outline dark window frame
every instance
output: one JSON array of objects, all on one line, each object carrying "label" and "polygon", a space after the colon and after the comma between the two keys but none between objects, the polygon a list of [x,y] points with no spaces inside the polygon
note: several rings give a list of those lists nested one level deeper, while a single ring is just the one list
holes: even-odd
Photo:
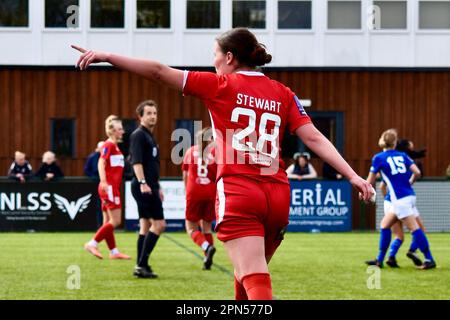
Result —
[{"label": "dark window frame", "polygon": [[137,119],[133,118],[123,118],[121,119],[123,126],[123,128],[125,132],[123,138],[123,142],[119,143],[119,148],[126,158],[129,154],[129,148],[130,142],[129,138],[133,131],[139,127],[139,123]]},{"label": "dark window frame", "polygon": [[26,7],[27,7],[26,19],[27,25],[9,25],[11,26],[4,25],[6,26],[0,25],[0,29],[10,29],[8,30],[15,29],[19,29],[24,30],[31,29],[31,25],[30,2],[32,0],[25,0],[23,1],[27,1]]},{"label": "dark window frame", "polygon": [[[190,31],[191,30],[221,30],[222,20],[221,14],[222,14],[221,0],[210,0],[206,1],[192,0],[186,0],[186,9],[185,16],[186,20],[185,29]],[[189,16],[188,18],[189,10],[189,2],[206,2],[217,3],[219,11],[218,12],[218,26],[216,27],[199,27],[189,26]]]},{"label": "dark window frame", "polygon": [[[344,143],[345,134],[344,127],[344,112],[336,111],[313,111],[309,112],[307,111],[314,124],[314,119],[325,118],[332,118],[336,121],[335,126],[335,130],[336,140],[334,144],[336,148],[341,154],[345,156]],[[283,141],[284,149],[288,143],[291,150],[284,150],[282,146],[282,158],[292,158],[294,153],[299,152],[310,152],[312,158],[319,158],[313,152],[308,149],[301,139],[295,136],[290,136],[287,132],[284,138],[287,141]]]},{"label": "dark window frame", "polygon": [[138,2],[144,0],[137,0],[136,3],[136,7],[135,16],[133,17],[134,21],[133,20],[134,29],[140,31],[144,31],[148,30],[149,31],[161,30],[168,31],[166,30],[171,30],[173,27],[172,22],[173,24],[173,17],[172,13],[173,9],[173,5],[174,5],[172,0],[161,0],[161,2],[166,2],[169,4],[168,13],[168,18],[169,26],[167,27],[142,27],[138,26],[139,19],[138,18],[139,10],[138,6]]},{"label": "dark window frame", "polygon": [[[77,140],[76,131],[77,123],[77,119],[73,117],[68,117],[70,118],[50,118],[50,142],[51,150],[61,158],[69,158],[73,159],[76,158],[76,148]],[[55,138],[55,127],[56,121],[71,121],[72,128],[71,129],[71,137],[72,135],[71,144],[71,150],[69,150],[70,154],[61,153],[60,151],[56,149]]]},{"label": "dark window frame", "polygon": [[[63,30],[67,31],[74,30],[79,31],[81,28],[81,14],[82,14],[81,10],[82,4],[81,5],[81,0],[71,0],[73,1],[77,1],[78,3],[79,4],[75,4],[79,7],[78,16],[78,26],[74,28],[65,26],[61,27],[62,26],[54,26],[56,27],[51,26],[47,26],[47,7],[46,5],[48,0],[44,0],[44,1],[43,22],[45,31],[46,30],[51,30],[49,31],[56,30]],[[66,17],[67,18],[69,18],[71,14],[66,13],[65,11]]]},{"label": "dark window frame", "polygon": [[122,14],[123,21],[123,25],[119,27],[105,26],[93,26],[93,2],[96,1],[113,1],[111,0],[90,0],[89,7],[89,29],[98,31],[99,30],[112,31],[110,30],[117,31],[125,31],[127,28],[127,21],[126,17],[127,11],[126,0],[115,0],[118,1],[122,1],[123,3],[123,16]]},{"label": "dark window frame", "polygon": [[310,7],[309,18],[309,27],[305,28],[295,27],[280,27],[280,3],[285,2],[291,2],[288,0],[277,0],[277,5],[276,10],[277,14],[276,29],[278,31],[312,31],[314,26],[313,23],[313,0],[303,0],[291,1],[294,2],[302,2],[309,3]]},{"label": "dark window frame", "polygon": [[[245,27],[250,29],[255,30],[261,31],[268,30],[268,19],[267,15],[269,7],[268,0],[232,0],[231,3],[231,7],[232,13],[231,11],[232,16],[231,17],[232,21],[231,22],[232,28],[239,27]],[[264,27],[262,27],[248,26],[239,24],[235,24],[234,9],[234,4],[237,2],[249,2],[247,3],[256,2],[264,2],[265,6],[264,8],[265,12],[264,23]]]}]

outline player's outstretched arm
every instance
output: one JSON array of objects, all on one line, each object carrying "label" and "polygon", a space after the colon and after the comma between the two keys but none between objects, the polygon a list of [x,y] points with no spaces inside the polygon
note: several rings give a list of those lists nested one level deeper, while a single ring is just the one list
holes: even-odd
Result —
[{"label": "player's outstretched arm", "polygon": [[163,83],[181,91],[183,88],[183,81],[184,75],[183,71],[172,68],[156,61],[133,58],[105,52],[87,50],[81,47],[74,45],[70,46],[81,53],[80,57],[75,65],[81,70],[85,70],[93,63],[107,62],[119,68],[136,74],[151,80]]},{"label": "player's outstretched arm", "polygon": [[323,160],[327,162],[345,177],[349,180],[352,185],[361,193],[362,200],[367,201],[371,199],[373,194],[372,187],[369,183],[356,174],[354,170],[350,166],[342,157],[329,140],[312,124],[307,124],[300,127],[296,130],[296,135],[315,153]]}]

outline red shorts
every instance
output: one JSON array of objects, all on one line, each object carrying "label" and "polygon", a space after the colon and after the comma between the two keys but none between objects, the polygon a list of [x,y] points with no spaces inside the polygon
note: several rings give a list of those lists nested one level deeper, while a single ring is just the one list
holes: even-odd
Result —
[{"label": "red shorts", "polygon": [[246,177],[238,176],[222,177],[217,183],[216,210],[216,219],[217,223],[216,228],[218,239],[225,242],[234,239],[249,236],[260,236],[265,238],[265,248],[266,256],[271,256],[279,245],[283,239],[284,232],[289,222],[290,196],[290,188],[289,184],[266,182],[262,182]]},{"label": "red shorts", "polygon": [[108,184],[108,188],[107,192],[103,191],[100,187],[99,185],[98,189],[98,193],[101,200],[102,206],[102,212],[105,212],[109,210],[120,209],[122,208],[121,201],[120,193],[120,189],[121,188],[109,185]]},{"label": "red shorts", "polygon": [[215,218],[215,197],[210,199],[187,199],[186,204],[186,220],[193,222],[197,222],[203,220],[208,222],[212,222]]}]

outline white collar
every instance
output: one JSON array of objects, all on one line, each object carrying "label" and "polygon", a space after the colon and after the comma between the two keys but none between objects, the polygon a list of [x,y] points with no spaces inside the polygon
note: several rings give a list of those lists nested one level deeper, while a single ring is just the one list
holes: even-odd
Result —
[{"label": "white collar", "polygon": [[242,74],[248,76],[264,76],[264,74],[260,72],[254,71],[240,71],[236,72],[238,74]]}]

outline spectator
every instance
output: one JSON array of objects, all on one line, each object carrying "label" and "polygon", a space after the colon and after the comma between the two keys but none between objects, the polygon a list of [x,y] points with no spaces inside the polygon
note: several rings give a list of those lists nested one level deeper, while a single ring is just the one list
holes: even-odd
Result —
[{"label": "spectator", "polygon": [[324,179],[333,180],[341,180],[343,177],[335,168],[330,165],[326,162],[324,162],[323,165],[323,173],[322,175]]},{"label": "spectator", "polygon": [[15,160],[12,164],[9,170],[8,175],[10,179],[13,179],[22,183],[24,183],[24,182],[32,177],[32,167],[28,161],[26,159],[26,155],[20,151],[16,151],[15,154]]},{"label": "spectator", "polygon": [[450,179],[450,164],[447,168],[446,173],[447,178]]},{"label": "spectator", "polygon": [[293,158],[294,158],[295,163],[288,167],[286,171],[288,178],[296,180],[311,179],[317,178],[317,173],[313,166],[309,163],[310,155],[307,151],[302,153],[295,153]]},{"label": "spectator", "polygon": [[89,155],[86,161],[84,168],[85,175],[91,178],[95,181],[98,182],[100,181],[98,169],[98,163],[102,146],[104,142],[105,141],[99,141],[96,148],[94,152]]},{"label": "spectator", "polygon": [[63,177],[64,177],[64,175],[62,171],[56,162],[56,158],[54,153],[50,151],[48,151],[43,154],[42,164],[38,171],[36,172],[35,176],[43,180],[44,181],[55,181]]}]

